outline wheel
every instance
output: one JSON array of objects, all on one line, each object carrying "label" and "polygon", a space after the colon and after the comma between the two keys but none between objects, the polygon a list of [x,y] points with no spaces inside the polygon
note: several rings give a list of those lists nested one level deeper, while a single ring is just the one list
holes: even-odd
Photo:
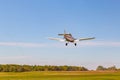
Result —
[{"label": "wheel", "polygon": [[69,43],[64,44],[67,46],[68,44]]},{"label": "wheel", "polygon": [[74,45],[77,46],[76,42]]}]

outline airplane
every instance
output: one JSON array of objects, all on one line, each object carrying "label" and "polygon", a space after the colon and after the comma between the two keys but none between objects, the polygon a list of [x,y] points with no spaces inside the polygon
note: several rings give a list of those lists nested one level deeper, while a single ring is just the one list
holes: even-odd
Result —
[{"label": "airplane", "polygon": [[74,43],[75,46],[77,46],[77,42],[85,40],[88,40],[95,39],[95,37],[86,38],[82,38],[76,39],[73,37],[71,33],[66,33],[65,29],[63,34],[58,34],[59,36],[63,36],[63,38],[50,38],[52,37],[48,38],[51,40],[55,40],[63,42],[67,42],[64,44],[67,46],[69,42]]}]

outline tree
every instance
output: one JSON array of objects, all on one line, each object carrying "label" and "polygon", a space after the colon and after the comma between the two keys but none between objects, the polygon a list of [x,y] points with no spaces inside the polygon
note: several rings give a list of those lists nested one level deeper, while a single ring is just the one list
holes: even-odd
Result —
[{"label": "tree", "polygon": [[113,71],[117,70],[116,66],[110,66],[112,67],[108,67],[107,70],[112,70]]},{"label": "tree", "polygon": [[98,66],[96,70],[106,70],[106,68],[102,66]]}]

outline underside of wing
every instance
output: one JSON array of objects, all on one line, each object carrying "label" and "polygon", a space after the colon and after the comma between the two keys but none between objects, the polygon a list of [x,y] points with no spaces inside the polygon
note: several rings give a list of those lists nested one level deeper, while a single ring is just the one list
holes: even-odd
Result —
[{"label": "underside of wing", "polygon": [[59,41],[61,42],[65,42],[65,39],[59,38],[49,38],[47,39]]},{"label": "underside of wing", "polygon": [[90,37],[92,38],[83,38],[77,39],[74,41],[78,41],[89,40],[95,39],[95,37]]}]

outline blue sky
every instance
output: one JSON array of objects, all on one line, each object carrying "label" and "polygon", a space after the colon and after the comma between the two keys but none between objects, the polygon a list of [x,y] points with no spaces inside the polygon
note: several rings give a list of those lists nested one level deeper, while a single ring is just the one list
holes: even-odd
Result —
[{"label": "blue sky", "polygon": [[[24,64],[55,65],[73,65],[84,66],[90,69],[94,69],[99,65],[107,66],[111,66],[115,65],[120,68],[120,57],[119,59],[120,53],[120,36],[119,38],[120,30],[120,21],[120,5],[120,1],[118,0],[68,0],[14,0],[0,0],[0,63],[3,64]],[[56,34],[61,33],[63,33],[64,29],[68,32],[72,33],[75,38],[88,37],[96,37],[96,39],[95,40],[79,42],[77,47],[70,43],[68,47],[64,46],[65,43],[63,43],[55,41],[48,40],[47,37],[61,37]]]}]

